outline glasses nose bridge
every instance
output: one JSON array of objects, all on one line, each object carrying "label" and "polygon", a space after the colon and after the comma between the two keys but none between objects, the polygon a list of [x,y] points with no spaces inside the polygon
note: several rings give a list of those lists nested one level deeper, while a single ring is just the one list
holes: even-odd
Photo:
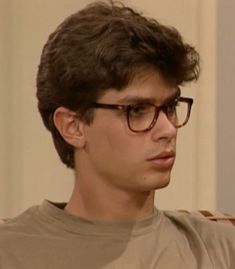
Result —
[{"label": "glasses nose bridge", "polygon": [[155,111],[154,118],[155,124],[159,116],[160,112],[163,112],[169,121],[168,117],[167,108],[167,106],[166,105],[156,106],[155,104]]},{"label": "glasses nose bridge", "polygon": [[151,125],[151,129],[154,128],[154,127],[156,124],[158,120],[160,113],[162,112],[164,115],[169,124],[173,125],[173,123],[171,121],[167,112],[167,107],[166,105],[156,106],[155,104],[154,108],[155,106],[155,112],[153,121]]},{"label": "glasses nose bridge", "polygon": [[169,121],[168,115],[167,114],[166,107],[165,105],[159,106],[154,105],[155,110],[154,112],[154,116],[151,124],[149,128],[150,129],[152,129],[156,124],[159,117],[160,112],[163,112],[168,121]]},{"label": "glasses nose bridge", "polygon": [[151,126],[153,128],[156,123],[157,120],[159,115],[160,109],[160,107],[155,105],[153,105],[154,107],[154,115]]}]

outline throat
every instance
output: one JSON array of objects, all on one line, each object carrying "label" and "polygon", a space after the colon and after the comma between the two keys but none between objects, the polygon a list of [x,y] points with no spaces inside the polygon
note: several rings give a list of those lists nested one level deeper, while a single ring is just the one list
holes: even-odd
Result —
[{"label": "throat", "polygon": [[95,191],[84,192],[81,188],[75,186],[74,190],[70,199],[68,203],[64,209],[71,214],[75,215],[91,220],[108,220],[112,221],[116,220],[135,220],[144,218],[149,216],[153,214],[154,208],[154,191],[143,193],[132,193],[121,190],[114,193],[102,193]]}]

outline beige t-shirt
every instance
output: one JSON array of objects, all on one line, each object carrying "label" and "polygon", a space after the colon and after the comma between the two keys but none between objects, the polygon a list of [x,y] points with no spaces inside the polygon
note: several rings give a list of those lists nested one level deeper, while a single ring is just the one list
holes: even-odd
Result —
[{"label": "beige t-shirt", "polygon": [[205,269],[215,268],[220,269],[235,269],[235,228],[225,224],[220,224],[194,217],[185,213],[155,210],[153,216],[137,221],[107,222],[99,221],[90,221],[70,214],[63,210],[64,204],[53,204],[45,200],[41,205],[32,207],[19,216],[0,225],[0,269],[7,269],[76,269],[174,269],[192,269],[196,268]]}]

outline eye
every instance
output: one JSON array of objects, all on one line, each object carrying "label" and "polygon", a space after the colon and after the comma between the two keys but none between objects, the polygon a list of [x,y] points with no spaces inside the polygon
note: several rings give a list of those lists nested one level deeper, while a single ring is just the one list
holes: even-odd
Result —
[{"label": "eye", "polygon": [[129,106],[129,116],[134,117],[141,117],[153,112],[154,110],[154,106],[150,104],[142,103],[138,104],[132,105]]}]

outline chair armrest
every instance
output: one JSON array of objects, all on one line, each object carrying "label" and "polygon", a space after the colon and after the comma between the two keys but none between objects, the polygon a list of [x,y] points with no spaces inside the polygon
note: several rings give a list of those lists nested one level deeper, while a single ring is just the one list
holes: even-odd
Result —
[{"label": "chair armrest", "polygon": [[206,219],[217,222],[231,224],[229,225],[235,226],[235,216],[233,216],[228,214],[215,211],[216,212],[205,210],[192,211],[182,210],[178,210],[182,212],[183,212],[200,217]]},{"label": "chair armrest", "polygon": [[0,219],[0,224],[1,224],[5,223],[7,219]]},{"label": "chair armrest", "polygon": [[223,222],[231,224],[235,226],[235,217],[228,214],[216,212],[212,212],[204,210],[200,210],[201,215],[212,221],[221,222]]}]

